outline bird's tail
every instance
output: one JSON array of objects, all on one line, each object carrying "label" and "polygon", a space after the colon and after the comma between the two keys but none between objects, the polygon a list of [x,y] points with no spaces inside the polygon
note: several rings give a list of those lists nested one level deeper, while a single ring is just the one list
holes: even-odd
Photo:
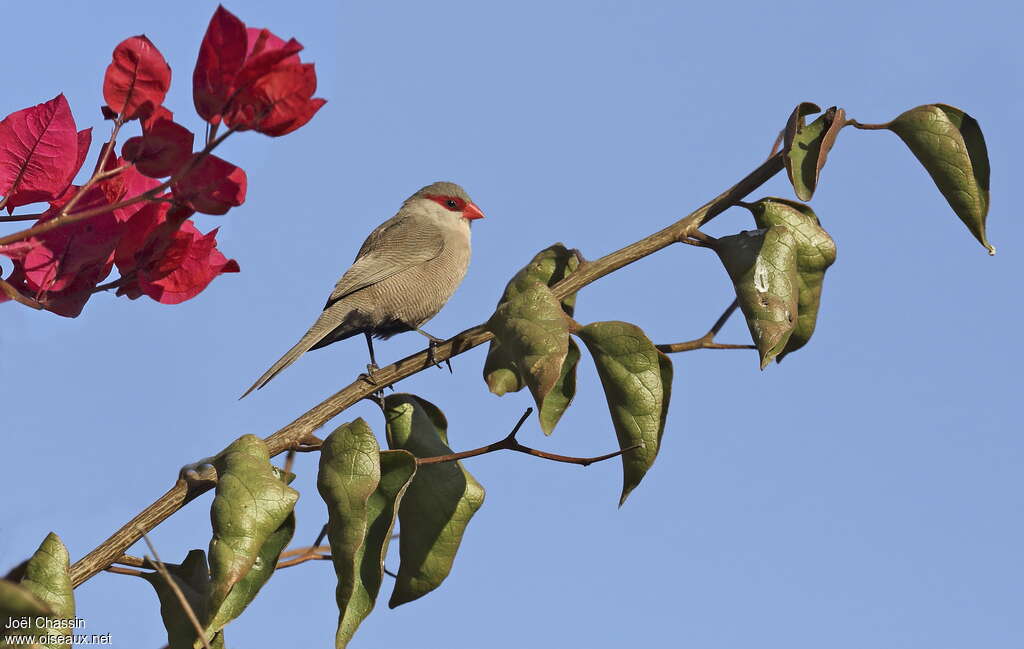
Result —
[{"label": "bird's tail", "polygon": [[293,363],[303,354],[307,351],[323,338],[323,332],[312,329],[306,333],[300,341],[290,349],[278,360],[249,388],[238,399],[242,399],[250,393],[261,388],[278,374]]}]

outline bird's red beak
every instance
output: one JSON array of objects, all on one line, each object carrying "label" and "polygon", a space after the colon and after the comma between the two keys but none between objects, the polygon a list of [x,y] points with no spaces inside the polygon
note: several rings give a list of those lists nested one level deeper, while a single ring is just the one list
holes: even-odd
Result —
[{"label": "bird's red beak", "polygon": [[473,202],[468,202],[463,210],[463,218],[470,221],[477,219],[484,218],[483,212]]}]

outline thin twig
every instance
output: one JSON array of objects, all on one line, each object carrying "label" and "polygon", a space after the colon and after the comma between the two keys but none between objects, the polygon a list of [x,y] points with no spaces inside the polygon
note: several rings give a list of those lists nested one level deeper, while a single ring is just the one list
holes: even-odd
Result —
[{"label": "thin twig", "polygon": [[684,342],[669,344],[660,344],[655,347],[663,353],[676,353],[702,349],[757,349],[755,345],[743,344],[725,344],[713,342],[715,337],[738,307],[738,299],[734,299],[706,334],[700,338]]},{"label": "thin twig", "polygon": [[542,451],[523,445],[516,440],[516,435],[522,425],[533,411],[531,406],[524,413],[508,436],[494,443],[476,449],[434,457],[417,458],[417,465],[425,465],[455,461],[501,450],[512,450],[548,460],[585,466],[621,455],[626,452],[634,450],[643,446],[638,444],[604,455],[593,457],[576,457],[554,454]]},{"label": "thin twig", "polygon": [[40,218],[43,214],[22,214],[18,215],[4,215],[0,216],[0,222],[13,222],[33,220]]},{"label": "thin twig", "polygon": [[889,127],[889,123],[879,124],[871,124],[861,123],[854,119],[847,119],[843,126],[853,126],[858,129],[867,130],[884,130]]},{"label": "thin twig", "polygon": [[[556,299],[564,299],[604,276],[677,242],[730,207],[766,182],[784,168],[781,154],[777,154],[764,162],[734,185],[682,219],[650,235],[596,260],[584,262],[572,273],[551,288]],[[293,447],[339,414],[379,389],[379,385],[393,384],[426,369],[429,350],[425,349],[373,372],[378,386],[371,385],[358,378],[347,386],[310,409],[265,439],[270,456],[275,456]],[[213,487],[211,482],[192,484],[179,478],[169,490],[71,567],[72,584],[78,586],[107,566],[140,538],[140,530],[151,530],[199,495]],[[463,331],[433,348],[433,358],[439,362],[468,351],[491,340],[494,336],[482,324]]]},{"label": "thin twig", "polygon": [[6,280],[0,279],[0,291],[9,298],[17,302],[34,309],[39,310],[43,309],[43,305],[36,300],[25,296]]},{"label": "thin twig", "polygon": [[295,448],[288,450],[286,457],[283,467],[284,474],[292,473],[292,469],[294,464],[296,453]]},{"label": "thin twig", "polygon": [[195,629],[199,638],[202,642],[205,649],[211,649],[205,633],[195,613],[181,590],[170,574],[166,567],[160,559],[154,546],[147,535],[143,532],[142,537],[153,555],[153,562],[157,570],[167,583],[175,595],[181,605],[183,610]]},{"label": "thin twig", "polygon": [[[67,205],[60,215],[26,229],[0,238],[0,246],[50,231],[58,227],[76,222],[141,202],[155,199],[158,195],[191,171],[235,130],[227,129],[221,136],[215,139],[186,164],[173,176],[159,185],[134,197],[122,200],[110,205],[106,205],[73,213],[66,213],[70,209]],[[82,193],[81,189],[68,205],[73,205]]]},{"label": "thin twig", "polygon": [[282,561],[279,561],[275,569],[281,569],[290,567],[314,560],[332,560],[332,555],[328,554],[308,554],[295,557],[295,558]]},{"label": "thin twig", "polygon": [[135,569],[127,568],[115,565],[111,565],[103,569],[107,572],[126,575],[141,577],[147,574],[152,574],[147,572]]}]

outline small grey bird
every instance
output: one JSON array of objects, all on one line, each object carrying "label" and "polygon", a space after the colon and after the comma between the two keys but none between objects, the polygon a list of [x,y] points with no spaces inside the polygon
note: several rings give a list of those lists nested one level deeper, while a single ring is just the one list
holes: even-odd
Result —
[{"label": "small grey bird", "polygon": [[449,182],[436,182],[421,189],[408,198],[394,216],[377,227],[365,240],[352,265],[337,283],[322,313],[302,338],[262,375],[242,396],[262,387],[306,351],[321,348],[360,333],[365,334],[370,356],[369,373],[377,369],[371,338],[386,339],[397,333],[416,331],[429,338],[432,344],[440,341],[419,328],[439,312],[464,278],[471,257],[470,222],[485,216],[460,186]]}]

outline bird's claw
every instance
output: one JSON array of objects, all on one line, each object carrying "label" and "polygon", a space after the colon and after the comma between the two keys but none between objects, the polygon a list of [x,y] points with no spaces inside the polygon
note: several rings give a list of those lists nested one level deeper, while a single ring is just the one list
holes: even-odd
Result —
[{"label": "bird's claw", "polygon": [[377,365],[371,362],[366,365],[367,371],[366,373],[361,373],[358,378],[365,381],[372,386],[379,389],[374,392],[374,394],[382,398],[383,394],[384,388],[390,388],[394,392],[394,386],[390,384],[385,386],[381,386],[374,376],[374,372],[380,369]]},{"label": "bird's claw", "polygon": [[[428,344],[428,353],[427,360],[429,364],[441,369],[441,364],[436,360],[435,351],[436,346],[445,341],[430,337]],[[446,358],[444,361],[450,373],[453,373],[452,367],[449,359]]]}]

